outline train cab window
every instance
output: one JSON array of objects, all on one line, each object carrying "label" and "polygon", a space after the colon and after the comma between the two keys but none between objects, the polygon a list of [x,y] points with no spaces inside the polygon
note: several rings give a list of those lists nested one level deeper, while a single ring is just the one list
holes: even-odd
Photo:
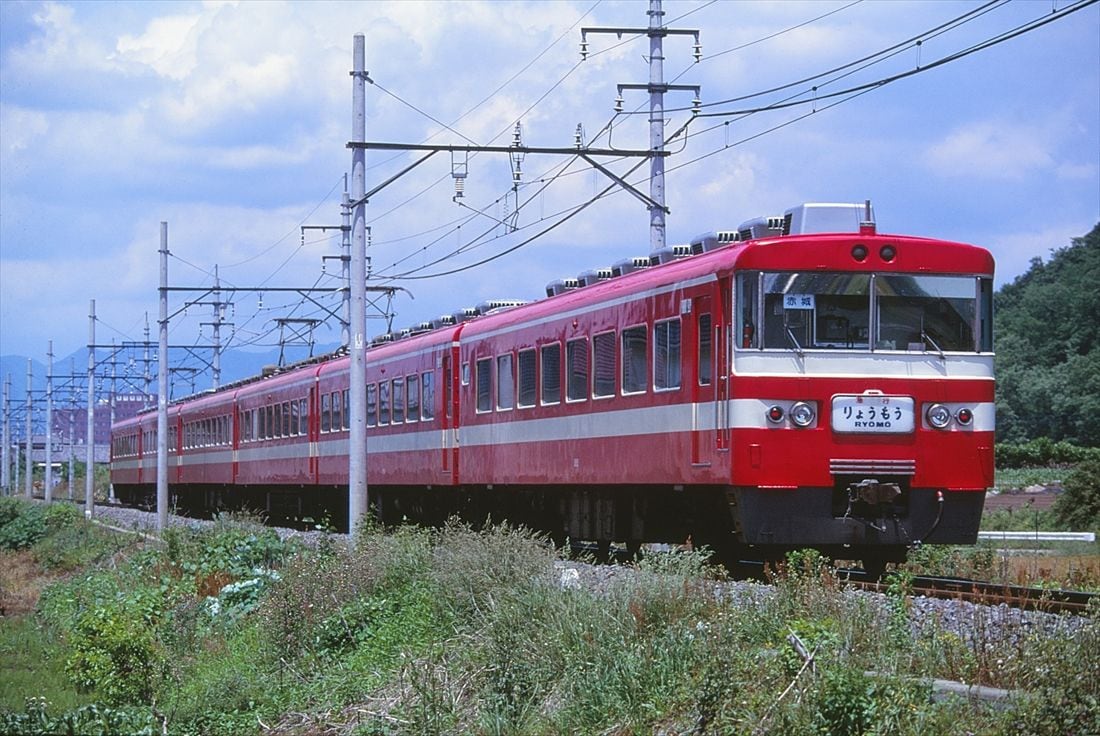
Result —
[{"label": "train cab window", "polygon": [[392,381],[392,424],[404,423],[405,419],[405,398],[404,389],[405,387],[403,378],[394,378]]},{"label": "train cab window", "polygon": [[344,389],[342,393],[344,410],[343,411],[343,421],[342,426],[345,430],[350,429],[350,389]]},{"label": "train cab window", "polygon": [[579,401],[587,399],[588,393],[589,367],[587,338],[579,338],[566,342],[567,401]]},{"label": "train cab window", "polygon": [[679,388],[681,384],[681,323],[680,318],[656,323],[654,329],[654,385],[656,390],[670,390]]},{"label": "train cab window", "polygon": [[870,274],[845,272],[782,272],[770,273],[748,272],[739,276],[736,312],[742,318],[738,347],[790,350],[797,352],[812,349],[868,349],[870,316]]},{"label": "train cab window", "polygon": [[435,404],[434,392],[433,373],[429,371],[422,373],[421,378],[422,393],[421,416],[423,420],[427,421],[434,418]]},{"label": "train cab window", "polygon": [[624,329],[621,334],[622,348],[622,394],[643,393],[647,387],[647,344],[648,340],[647,329],[645,324]]},{"label": "train cab window", "polygon": [[369,428],[377,425],[377,385],[372,383],[366,387],[366,397],[367,401],[366,418],[366,424]]},{"label": "train cab window", "polygon": [[541,356],[541,404],[546,405],[558,404],[561,400],[561,345],[557,342],[541,346],[540,352]]},{"label": "train cab window", "polygon": [[387,381],[381,381],[379,384],[379,413],[378,424],[381,426],[390,424],[390,383]]},{"label": "train cab window", "polygon": [[712,381],[713,363],[713,333],[710,313],[699,313],[697,321],[698,347],[697,353],[698,363],[698,377],[699,385],[710,385]]},{"label": "train cab window", "polygon": [[416,374],[411,374],[406,377],[407,399],[406,422],[417,422],[420,418],[420,389],[419,376]]},{"label": "train cab window", "polygon": [[614,331],[593,335],[593,376],[592,393],[594,398],[604,398],[614,396],[615,392],[616,359],[615,350],[616,343]]},{"label": "train cab window", "polygon": [[491,391],[492,383],[491,378],[492,362],[491,358],[479,359],[476,363],[476,378],[477,384],[476,388],[477,392],[476,407],[476,412],[486,412],[490,411],[492,407],[491,400]]},{"label": "train cab window", "polygon": [[511,352],[497,357],[497,396],[496,409],[501,410],[510,410],[514,408],[515,404],[516,383],[513,365],[513,356]]},{"label": "train cab window", "polygon": [[517,405],[522,408],[535,407],[537,392],[536,353],[534,349],[518,351],[518,382]]},{"label": "train cab window", "polygon": [[975,326],[978,321],[978,299],[980,286],[973,277],[881,274],[875,278],[877,314],[875,349],[922,351],[974,351],[978,349],[992,349],[978,346],[975,340]]},{"label": "train cab window", "polygon": [[321,395],[321,402],[320,431],[323,433],[329,432],[331,428],[331,396],[327,392]]}]

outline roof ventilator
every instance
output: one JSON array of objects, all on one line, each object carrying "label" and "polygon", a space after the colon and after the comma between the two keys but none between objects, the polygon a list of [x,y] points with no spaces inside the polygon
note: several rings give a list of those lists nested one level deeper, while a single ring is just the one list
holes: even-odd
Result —
[{"label": "roof ventilator", "polygon": [[719,231],[715,232],[709,232],[698,236],[691,241],[691,251],[693,255],[699,255],[741,240],[740,234],[736,231]]},{"label": "roof ventilator", "polygon": [[616,262],[612,267],[613,276],[617,277],[625,275],[632,272],[650,267],[650,259],[646,256],[636,256]]},{"label": "roof ventilator", "polygon": [[558,279],[551,282],[546,285],[546,293],[548,297],[557,295],[579,288],[581,284],[576,278],[566,278]]},{"label": "roof ventilator", "polygon": [[861,233],[864,228],[873,228],[875,223],[873,211],[869,201],[864,203],[806,203],[788,210],[785,214],[786,223],[784,234],[839,233]]},{"label": "roof ventilator", "polygon": [[693,255],[692,254],[692,247],[688,244],[677,244],[664,247],[650,253],[650,264],[654,266],[664,264]]}]

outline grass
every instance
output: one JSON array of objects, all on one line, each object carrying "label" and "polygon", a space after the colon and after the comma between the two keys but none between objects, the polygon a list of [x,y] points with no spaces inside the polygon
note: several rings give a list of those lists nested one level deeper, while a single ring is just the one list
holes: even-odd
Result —
[{"label": "grass", "polygon": [[1027,468],[996,468],[995,473],[995,487],[1003,492],[1017,490],[1022,490],[1030,486],[1039,485],[1051,485],[1060,484],[1072,470],[1069,468],[1035,467]]},{"label": "grass", "polygon": [[[535,535],[508,527],[366,530],[352,550],[333,542],[311,550],[287,545],[255,525],[226,520],[208,531],[173,531],[164,546],[90,558],[88,566],[48,585],[34,610],[0,627],[6,665],[9,651],[19,666],[0,706],[0,731],[141,731],[177,734],[242,734],[266,732],[369,734],[745,733],[762,734],[1085,733],[1097,730],[1093,707],[1100,701],[1100,610],[1081,620],[1076,631],[996,630],[976,620],[966,638],[932,624],[912,630],[903,585],[884,599],[849,594],[815,552],[795,554],[772,588],[744,587],[735,599],[697,551],[651,555],[630,570],[599,568],[606,579],[597,591],[571,584],[551,546]],[[1002,714],[964,701],[932,702],[926,682],[940,676],[1033,692]],[[923,564],[960,566],[963,559],[948,552],[925,558]],[[24,710],[25,695],[45,698],[51,705]],[[990,565],[976,551],[966,564]]]}]

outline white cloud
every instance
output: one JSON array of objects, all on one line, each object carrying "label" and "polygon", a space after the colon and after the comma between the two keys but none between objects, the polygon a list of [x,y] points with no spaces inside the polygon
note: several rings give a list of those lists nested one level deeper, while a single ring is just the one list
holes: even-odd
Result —
[{"label": "white cloud", "polygon": [[1019,180],[1036,171],[1050,168],[1055,164],[1050,149],[1051,139],[1038,133],[1033,127],[1005,121],[983,121],[968,124],[951,132],[944,140],[929,147],[925,154],[925,164],[944,176],[1006,180]]},{"label": "white cloud", "polygon": [[152,19],[141,36],[121,35],[116,43],[117,57],[149,65],[160,75],[177,80],[187,77],[197,65],[195,31],[203,16],[197,14],[168,16]]}]

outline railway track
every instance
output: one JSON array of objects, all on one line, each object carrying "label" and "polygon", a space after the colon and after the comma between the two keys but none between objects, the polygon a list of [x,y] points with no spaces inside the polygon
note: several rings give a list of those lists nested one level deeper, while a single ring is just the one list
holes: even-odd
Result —
[{"label": "railway track", "polygon": [[[1002,604],[1021,609],[1064,614],[1085,614],[1098,594],[1077,591],[1021,586],[951,577],[914,576],[906,586],[908,594],[933,598],[952,599],[990,606]],[[844,574],[850,583],[863,589],[884,592],[890,587],[889,579],[877,582],[869,580],[861,570],[844,570]]]}]

